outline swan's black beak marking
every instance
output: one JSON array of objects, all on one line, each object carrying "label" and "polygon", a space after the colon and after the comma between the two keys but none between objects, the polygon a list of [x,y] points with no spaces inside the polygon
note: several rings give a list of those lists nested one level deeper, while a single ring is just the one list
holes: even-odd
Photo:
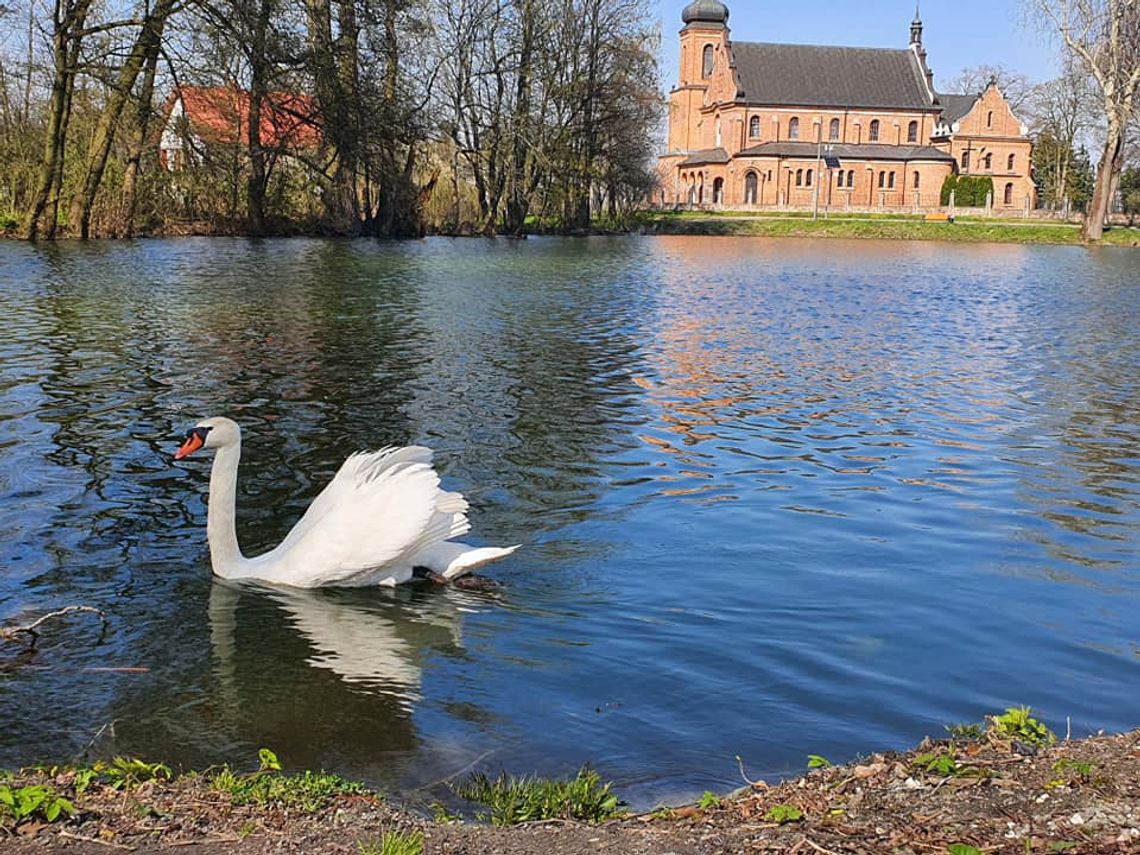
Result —
[{"label": "swan's black beak marking", "polygon": [[207,435],[211,429],[210,427],[197,427],[187,432],[186,437],[183,443],[174,455],[174,460],[180,460],[203,447],[205,443]]}]

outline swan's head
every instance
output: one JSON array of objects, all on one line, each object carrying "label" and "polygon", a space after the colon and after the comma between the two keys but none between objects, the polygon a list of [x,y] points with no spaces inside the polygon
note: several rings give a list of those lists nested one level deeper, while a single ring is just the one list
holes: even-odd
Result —
[{"label": "swan's head", "polygon": [[202,448],[219,448],[238,444],[240,440],[240,429],[236,422],[230,419],[222,417],[217,417],[203,420],[187,433],[183,443],[175,454],[175,459],[180,460]]}]

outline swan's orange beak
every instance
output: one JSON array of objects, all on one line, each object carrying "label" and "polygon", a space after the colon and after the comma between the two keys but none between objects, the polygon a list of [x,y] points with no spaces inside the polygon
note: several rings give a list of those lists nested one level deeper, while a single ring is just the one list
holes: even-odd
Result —
[{"label": "swan's orange beak", "polygon": [[174,455],[174,460],[180,460],[203,447],[208,429],[200,428],[195,428],[188,432],[183,443]]}]

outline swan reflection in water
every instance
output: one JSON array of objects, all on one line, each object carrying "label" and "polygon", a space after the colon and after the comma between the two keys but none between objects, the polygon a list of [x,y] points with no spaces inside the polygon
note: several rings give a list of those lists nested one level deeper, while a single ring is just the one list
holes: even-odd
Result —
[{"label": "swan reflection in water", "polygon": [[335,755],[366,762],[369,755],[412,752],[418,745],[411,713],[422,697],[423,667],[434,656],[463,657],[462,624],[463,616],[489,604],[487,597],[456,590],[402,588],[390,591],[338,591],[280,588],[215,581],[210,592],[208,610],[220,712],[229,723],[231,735],[242,742],[273,746],[293,764],[322,765]]}]

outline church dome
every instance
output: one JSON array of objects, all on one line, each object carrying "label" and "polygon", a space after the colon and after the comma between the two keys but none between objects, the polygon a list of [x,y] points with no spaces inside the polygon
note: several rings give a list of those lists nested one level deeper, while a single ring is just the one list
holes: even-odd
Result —
[{"label": "church dome", "polygon": [[682,12],[682,21],[687,25],[695,23],[710,23],[728,25],[729,11],[726,5],[718,0],[695,0],[686,6]]}]

